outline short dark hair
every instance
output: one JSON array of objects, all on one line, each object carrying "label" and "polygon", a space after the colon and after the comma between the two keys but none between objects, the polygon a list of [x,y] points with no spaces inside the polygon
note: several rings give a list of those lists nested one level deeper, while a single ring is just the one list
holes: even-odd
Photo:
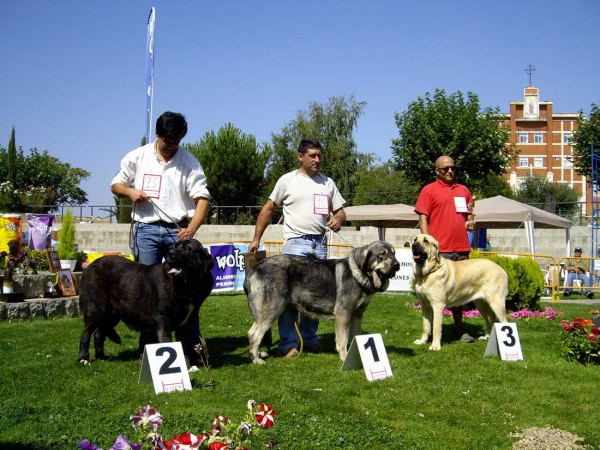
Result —
[{"label": "short dark hair", "polygon": [[300,153],[303,155],[310,149],[317,149],[322,151],[323,149],[321,144],[319,140],[315,138],[307,138],[301,140],[298,149],[298,153]]},{"label": "short dark hair", "polygon": [[183,114],[167,111],[162,114],[156,121],[156,135],[161,138],[164,138],[170,141],[179,142],[187,133],[187,122]]}]

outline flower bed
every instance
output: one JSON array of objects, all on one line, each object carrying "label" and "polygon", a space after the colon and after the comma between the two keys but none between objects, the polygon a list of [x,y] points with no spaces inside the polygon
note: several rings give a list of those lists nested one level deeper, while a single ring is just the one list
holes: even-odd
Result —
[{"label": "flower bed", "polygon": [[[561,323],[562,331],[559,338],[562,354],[567,360],[576,361],[585,364],[596,364],[600,363],[600,327],[594,327],[592,319],[577,318],[570,322],[563,320]],[[599,310],[591,310],[590,314],[594,316],[599,314]]]},{"label": "flower bed", "polygon": [[[211,431],[205,431],[197,435],[189,432],[185,432],[168,440],[156,432],[158,427],[163,421],[162,415],[149,405],[140,408],[135,414],[131,416],[132,426],[140,436],[142,443],[134,444],[124,435],[119,435],[110,450],[140,450],[144,448],[154,450],[175,450],[198,449],[221,450],[247,450],[252,440],[261,430],[275,425],[274,418],[276,414],[271,405],[262,404],[259,408],[254,400],[249,400],[247,404],[248,411],[245,419],[236,427],[229,418],[221,415],[216,415],[211,427]],[[78,443],[78,447],[82,450],[103,450],[99,447],[85,439]],[[269,449],[278,447],[275,442],[264,442],[264,446]]]}]

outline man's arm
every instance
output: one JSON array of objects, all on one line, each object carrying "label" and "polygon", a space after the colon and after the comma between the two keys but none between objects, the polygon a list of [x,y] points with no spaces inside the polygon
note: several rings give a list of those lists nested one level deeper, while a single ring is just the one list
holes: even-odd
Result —
[{"label": "man's arm", "polygon": [[328,227],[335,232],[338,232],[341,228],[342,224],[345,223],[346,219],[346,214],[343,208],[339,208],[338,210],[334,211],[333,215],[330,219],[327,224]]},{"label": "man's arm", "polygon": [[248,251],[256,254],[257,249],[260,245],[260,241],[266,229],[270,223],[272,216],[274,212],[277,208],[277,204],[269,199],[262,208],[257,218],[257,224],[256,222],[254,237],[249,246]]},{"label": "man's arm", "polygon": [[428,225],[428,216],[424,214],[419,214],[419,228],[421,233],[424,234],[429,234]]},{"label": "man's arm", "polygon": [[178,230],[178,237],[181,239],[192,239],[197,231],[204,222],[207,216],[210,207],[208,199],[204,197],[198,197],[200,198],[194,199],[196,203],[196,207],[192,218],[187,228],[181,229]]},{"label": "man's arm", "polygon": [[134,202],[144,201],[148,199],[148,195],[144,191],[132,188],[122,183],[116,183],[111,185],[111,192],[116,195],[120,197],[128,197]]}]

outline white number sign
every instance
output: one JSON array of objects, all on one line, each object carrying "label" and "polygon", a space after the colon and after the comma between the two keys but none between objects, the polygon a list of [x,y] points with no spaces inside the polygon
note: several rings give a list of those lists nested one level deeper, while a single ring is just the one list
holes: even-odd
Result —
[{"label": "white number sign", "polygon": [[366,378],[370,381],[387,378],[393,376],[381,334],[370,334],[368,335],[359,335],[354,338],[352,342],[347,356],[342,366],[341,371],[356,369],[364,367]]},{"label": "white number sign", "polygon": [[502,360],[507,361],[512,361],[523,360],[523,356],[516,323],[495,323],[484,356],[496,355],[500,355]]},{"label": "white number sign", "polygon": [[190,390],[192,389],[184,355],[182,346],[180,342],[172,342],[168,343],[150,344],[145,346],[142,365],[139,379],[139,383],[153,382],[156,394],[161,393],[166,393],[174,391]]}]

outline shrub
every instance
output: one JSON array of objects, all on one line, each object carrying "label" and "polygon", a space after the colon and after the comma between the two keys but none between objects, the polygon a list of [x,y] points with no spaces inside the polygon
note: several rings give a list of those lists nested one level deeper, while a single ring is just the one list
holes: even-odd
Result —
[{"label": "shrub", "polygon": [[61,228],[58,234],[59,240],[57,251],[60,259],[63,260],[73,260],[77,259],[77,246],[75,240],[75,235],[74,220],[71,208],[68,207],[63,217]]},{"label": "shrub", "polygon": [[484,257],[491,260],[496,263],[505,270],[508,276],[508,295],[506,301],[506,309],[513,311],[517,311],[526,308],[533,310],[539,309],[540,301],[544,285],[544,280],[542,271],[538,264],[531,258],[512,258],[495,255],[484,255],[474,250],[470,255],[471,259]]}]

